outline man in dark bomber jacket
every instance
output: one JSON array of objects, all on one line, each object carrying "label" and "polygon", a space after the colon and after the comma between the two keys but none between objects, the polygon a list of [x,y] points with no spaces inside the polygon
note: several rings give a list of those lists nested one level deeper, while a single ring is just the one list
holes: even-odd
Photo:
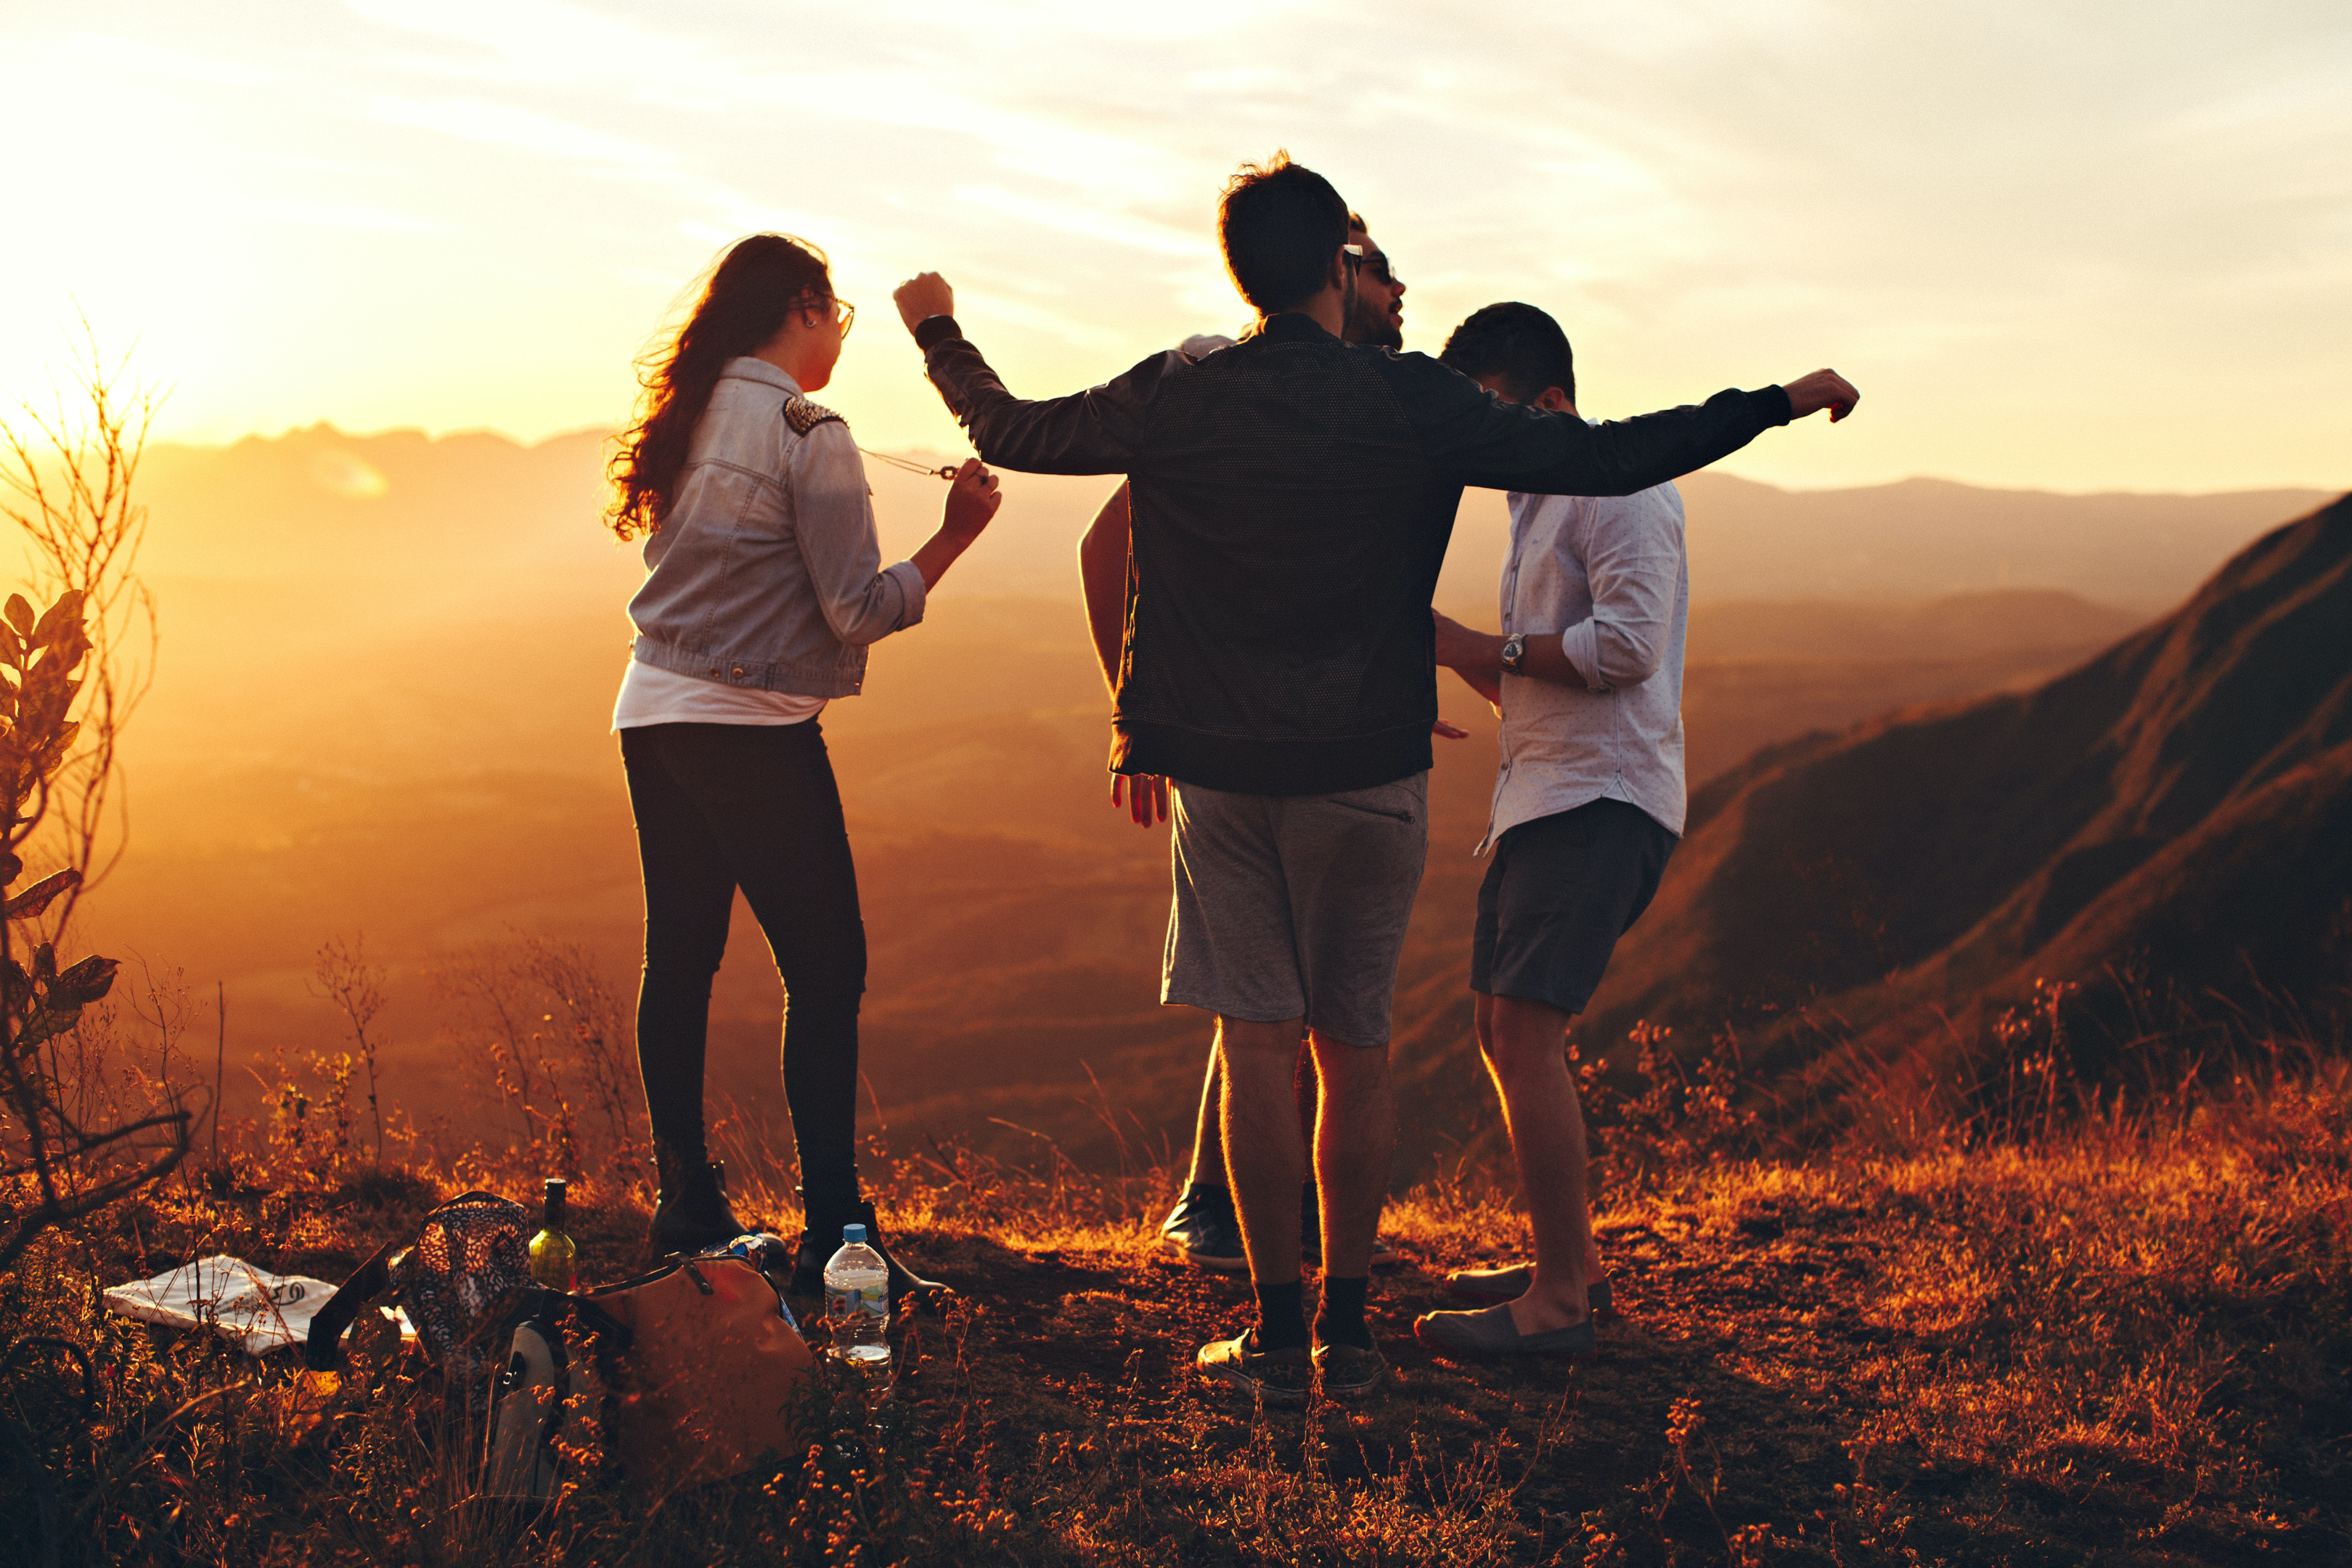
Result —
[{"label": "man in dark bomber jacket", "polygon": [[1345,203],[1321,176],[1280,158],[1236,175],[1221,207],[1221,237],[1234,283],[1263,316],[1255,336],[1194,362],[1171,350],[1089,391],[1038,402],[1014,398],[956,324],[945,279],[924,273],[897,294],[935,384],[987,464],[1024,472],[1129,477],[1133,521],[1127,626],[1114,716],[1113,771],[1176,781],[1177,900],[1164,998],[1216,1011],[1228,1073],[1224,1118],[1230,1174],[1261,1310],[1258,1330],[1202,1349],[1200,1369],[1278,1403],[1303,1400],[1309,1374],[1296,1233],[1305,1151],[1291,1111],[1290,1077],[1303,1027],[1324,1080],[1324,1122],[1316,1138],[1327,1268],[1313,1359],[1330,1394],[1365,1392],[1382,1371],[1361,1317],[1366,1275],[1394,1132],[1385,1049],[1397,957],[1426,848],[1425,779],[1437,707],[1431,601],[1465,486],[1560,494],[1630,495],[1736,452],[1763,430],[1827,406],[1842,418],[1857,395],[1832,373],[1601,426],[1504,402],[1433,358],[1340,341],[1355,286]]}]

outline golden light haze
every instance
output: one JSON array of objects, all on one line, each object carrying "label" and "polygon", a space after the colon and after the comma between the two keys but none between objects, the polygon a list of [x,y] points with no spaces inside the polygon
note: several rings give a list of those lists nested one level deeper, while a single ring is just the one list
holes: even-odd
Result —
[{"label": "golden light haze", "polygon": [[1233,164],[1283,146],[1335,179],[1408,279],[1407,345],[1430,352],[1470,309],[1511,297],[1552,310],[1576,342],[1587,411],[1618,415],[1834,364],[1864,388],[1861,417],[1783,432],[1726,466],[1780,485],[1845,486],[1925,473],[1990,484],[2156,489],[2352,483],[2352,10],[2336,3],[2220,7],[2153,5],[1507,4],[1466,9],[1391,4],[568,5],[548,0],[363,0],[193,9],[139,1],[0,13],[0,132],[12,149],[10,241],[0,248],[0,391],[33,394],[68,353],[77,312],[171,395],[158,434],[205,441],[328,420],[346,429],[492,427],[524,438],[623,420],[635,393],[628,364],[716,248],[750,229],[781,226],[824,245],[862,318],[828,401],[874,446],[962,448],[887,304],[896,279],[934,267],[958,284],[961,317],[1019,394],[1055,395],[1097,381],[1191,331],[1234,328],[1245,313],[1217,262],[1213,202]]}]

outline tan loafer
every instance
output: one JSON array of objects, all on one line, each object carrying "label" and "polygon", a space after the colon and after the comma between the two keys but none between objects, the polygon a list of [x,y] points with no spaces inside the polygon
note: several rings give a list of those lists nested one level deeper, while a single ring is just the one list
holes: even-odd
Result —
[{"label": "tan loafer", "polygon": [[[1473,1268],[1452,1271],[1444,1281],[1449,1291],[1464,1299],[1485,1302],[1507,1301],[1524,1295],[1533,1280],[1532,1266],[1518,1264],[1489,1268]],[[1613,1313],[1613,1293],[1609,1279],[1604,1278],[1589,1282],[1587,1289],[1588,1309],[1595,1315]]]},{"label": "tan loafer", "polygon": [[1472,1311],[1444,1311],[1423,1315],[1414,1324],[1416,1337],[1452,1353],[1485,1356],[1557,1354],[1589,1356],[1596,1352],[1597,1342],[1591,1317],[1565,1328],[1531,1334],[1519,1333],[1507,1304]]}]

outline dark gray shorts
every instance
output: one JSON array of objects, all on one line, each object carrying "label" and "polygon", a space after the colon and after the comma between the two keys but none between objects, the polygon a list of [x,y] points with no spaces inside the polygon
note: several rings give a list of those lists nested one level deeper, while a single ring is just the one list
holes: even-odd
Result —
[{"label": "dark gray shorts", "polygon": [[1391,784],[1325,795],[1275,796],[1218,791],[1180,783],[1171,787],[1173,901],[1163,963],[1162,1003],[1192,1005],[1237,1020],[1276,1023],[1297,1018],[1330,1039],[1361,1048],[1388,1044],[1397,966],[1428,848],[1425,772]]},{"label": "dark gray shorts", "polygon": [[1616,943],[1653,899],[1677,838],[1642,809],[1626,803],[1602,798],[1569,811],[1519,824],[1505,833],[1492,850],[1492,863],[1479,890],[1472,957],[1472,988],[1477,993],[1540,1000],[1571,1014],[1581,1013],[1600,984]]}]

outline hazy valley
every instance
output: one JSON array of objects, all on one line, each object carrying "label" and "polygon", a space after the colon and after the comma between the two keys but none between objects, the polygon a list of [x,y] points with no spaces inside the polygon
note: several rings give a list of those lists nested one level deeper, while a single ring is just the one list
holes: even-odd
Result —
[{"label": "hazy valley", "polygon": [[[209,1059],[215,981],[226,994],[231,1111],[254,1102],[248,1064],[341,1045],[337,1019],[306,985],[320,942],[359,937],[389,974],[387,1096],[459,1137],[485,1130],[478,1043],[439,973],[524,938],[583,944],[625,1000],[640,920],[632,837],[607,719],[628,636],[621,606],[638,574],[634,554],[599,533],[600,444],[585,435],[522,448],[496,437],[345,437],[323,427],[222,448],[157,448],[141,477],[152,514],[144,563],[163,632],[156,683],[128,748],[132,849],[89,910],[91,941],[185,984],[186,1050]],[[1184,1141],[1206,1024],[1153,1003],[1166,895],[1164,833],[1137,831],[1106,804],[1106,704],[1084,642],[1071,548],[1108,481],[1010,476],[1002,520],[941,588],[926,626],[877,647],[866,694],[824,714],[859,855],[873,963],[865,1035],[872,1105],[894,1131],[950,1132],[1008,1152],[1046,1134],[1082,1160],[1112,1157],[1114,1122],[1136,1153]],[[2247,538],[2323,499],[2310,494],[2061,497],[1927,482],[1802,496],[1706,473],[1686,480],[1695,595],[1686,704],[1695,787],[1768,745],[1906,707],[2027,688],[2079,664],[2192,588]],[[1402,981],[1401,1061],[1433,1072],[1462,1043],[1465,943],[1494,752],[1492,716],[1449,676],[1443,706],[1472,738],[1439,747],[1431,864]],[[779,990],[755,929],[740,920],[714,1009],[714,1088],[763,1117],[782,1111],[772,1070]],[[1487,626],[1504,530],[1499,497],[1471,495],[1439,593],[1449,611]],[[871,465],[886,551],[902,554],[936,518],[937,482]],[[1468,1129],[1427,1125],[1414,1166]]]}]

